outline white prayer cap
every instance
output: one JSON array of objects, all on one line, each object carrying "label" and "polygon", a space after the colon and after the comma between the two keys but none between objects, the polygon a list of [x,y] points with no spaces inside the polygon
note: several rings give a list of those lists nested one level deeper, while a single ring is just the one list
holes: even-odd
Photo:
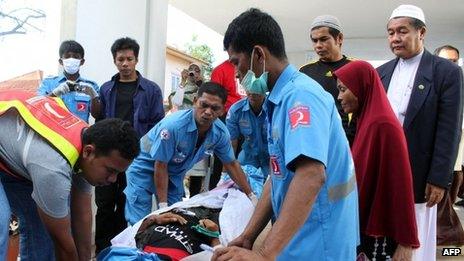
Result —
[{"label": "white prayer cap", "polygon": [[401,5],[394,9],[391,15],[389,20],[390,20],[397,17],[409,17],[417,19],[421,21],[425,24],[425,16],[422,9],[416,6],[412,5]]},{"label": "white prayer cap", "polygon": [[330,15],[320,15],[313,20],[310,30],[312,30],[316,27],[320,27],[320,26],[332,28],[337,30],[340,32],[342,32],[342,28],[340,22],[337,17]]}]

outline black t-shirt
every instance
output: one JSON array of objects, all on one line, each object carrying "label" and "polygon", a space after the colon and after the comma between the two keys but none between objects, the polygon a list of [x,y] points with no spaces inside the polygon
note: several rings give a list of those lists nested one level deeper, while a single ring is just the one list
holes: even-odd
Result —
[{"label": "black t-shirt", "polygon": [[137,81],[127,82],[122,82],[118,81],[115,84],[116,94],[115,117],[129,122],[133,124],[134,111],[133,100],[137,87]]},{"label": "black t-shirt", "polygon": [[200,219],[208,218],[218,224],[218,220],[220,209],[211,209],[200,207],[185,210],[179,209],[174,209],[169,212],[171,212],[181,216],[188,221],[184,226],[179,223],[174,223],[163,225],[159,225],[155,224],[149,227],[145,231],[138,233],[135,237],[137,248],[144,250],[146,252],[156,253],[161,260],[172,260],[176,256],[180,256],[184,257],[201,252],[200,244],[210,245],[212,238],[196,231],[192,226],[198,225]]},{"label": "black t-shirt", "polygon": [[300,68],[300,72],[304,73],[315,80],[317,82],[328,92],[332,95],[334,99],[339,113],[342,119],[342,124],[351,146],[353,141],[356,130],[356,123],[354,118],[350,122],[347,114],[345,114],[341,107],[341,105],[337,98],[339,92],[337,86],[337,82],[332,73],[352,60],[344,56],[341,60],[334,62],[324,62],[320,60],[307,64]]}]

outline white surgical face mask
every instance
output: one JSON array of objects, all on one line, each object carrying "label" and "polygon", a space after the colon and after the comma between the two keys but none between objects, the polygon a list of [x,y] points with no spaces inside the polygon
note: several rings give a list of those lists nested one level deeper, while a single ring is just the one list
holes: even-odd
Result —
[{"label": "white surgical face mask", "polygon": [[69,58],[65,59],[62,59],[63,66],[64,70],[66,73],[71,75],[76,74],[79,70],[81,62],[81,59]]}]

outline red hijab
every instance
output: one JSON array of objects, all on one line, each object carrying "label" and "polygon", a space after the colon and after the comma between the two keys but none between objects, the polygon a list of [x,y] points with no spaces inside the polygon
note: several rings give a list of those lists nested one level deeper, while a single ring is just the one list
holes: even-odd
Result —
[{"label": "red hijab", "polygon": [[402,127],[392,111],[381,81],[375,69],[368,63],[364,61],[353,61],[337,70],[334,74],[358,99],[359,107],[355,115],[357,119],[357,129],[352,148],[352,153],[355,166],[359,195],[360,222],[361,232],[372,237],[385,236],[391,238],[401,245],[415,247],[419,246],[415,219],[412,175],[405,136]]}]

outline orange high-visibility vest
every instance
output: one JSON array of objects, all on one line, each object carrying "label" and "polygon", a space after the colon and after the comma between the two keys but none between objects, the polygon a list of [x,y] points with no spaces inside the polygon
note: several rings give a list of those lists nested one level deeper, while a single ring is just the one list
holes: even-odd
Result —
[{"label": "orange high-visibility vest", "polygon": [[[38,134],[49,142],[68,162],[73,169],[79,157],[82,147],[81,134],[83,129],[89,127],[86,123],[67,110],[63,102],[58,98],[54,98],[43,96],[36,96],[33,94],[21,91],[0,91],[0,116],[9,109],[16,109],[19,113],[22,119]],[[5,167],[0,164],[0,168],[10,173]]]}]

